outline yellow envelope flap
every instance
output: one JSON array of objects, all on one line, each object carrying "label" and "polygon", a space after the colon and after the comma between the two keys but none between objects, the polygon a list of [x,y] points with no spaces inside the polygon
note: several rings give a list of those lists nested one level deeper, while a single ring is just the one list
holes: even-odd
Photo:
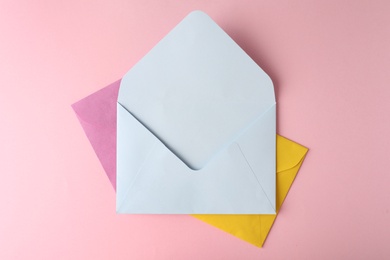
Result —
[{"label": "yellow envelope flap", "polygon": [[[275,220],[277,215],[221,215],[199,214],[192,216],[252,244],[259,247],[262,246]],[[276,200],[277,212],[278,212],[291,186],[308,150],[308,149],[290,140],[279,135],[277,135],[277,164],[276,187]]]},{"label": "yellow envelope flap", "polygon": [[292,141],[282,136],[278,135],[277,136],[276,146],[277,154],[277,173],[290,169],[296,166],[302,161],[304,156],[307,152],[308,150],[307,148]]},{"label": "yellow envelope flap", "polygon": [[282,136],[277,135],[276,143],[277,157],[277,176],[276,207],[276,211],[278,212],[291,186],[308,150],[309,149],[288,139]]}]

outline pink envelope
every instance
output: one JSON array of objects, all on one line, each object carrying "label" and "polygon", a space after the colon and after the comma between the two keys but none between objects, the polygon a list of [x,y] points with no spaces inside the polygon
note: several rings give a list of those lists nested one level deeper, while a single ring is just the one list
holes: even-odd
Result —
[{"label": "pink envelope", "polygon": [[92,146],[104,169],[114,189],[116,189],[116,106],[121,79],[117,81],[102,89],[73,104],[72,106]]}]

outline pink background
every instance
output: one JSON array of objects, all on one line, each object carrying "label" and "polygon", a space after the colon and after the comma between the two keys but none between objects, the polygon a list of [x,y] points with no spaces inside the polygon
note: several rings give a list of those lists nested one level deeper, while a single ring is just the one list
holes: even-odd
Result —
[{"label": "pink background", "polygon": [[[198,1],[163,0],[49,1],[0,0],[0,223],[0,259],[361,259],[390,257],[390,172],[390,85],[390,1],[309,1],[210,0]],[[115,194],[79,123],[69,105],[118,79],[190,11],[198,8],[206,12],[241,45],[275,81],[278,105],[278,132],[311,149],[263,248],[257,248],[188,216],[155,216],[115,215]]]}]

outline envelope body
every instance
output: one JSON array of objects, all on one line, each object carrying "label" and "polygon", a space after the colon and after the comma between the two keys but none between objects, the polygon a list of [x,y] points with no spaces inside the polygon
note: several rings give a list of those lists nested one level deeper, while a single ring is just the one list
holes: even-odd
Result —
[{"label": "envelope body", "polygon": [[275,149],[276,125],[275,101],[273,85],[270,78],[212,19],[202,12],[197,11],[191,13],[182,21],[124,76],[120,84],[117,107],[117,177],[116,181],[117,193],[117,213],[148,214],[276,214],[275,178],[276,172]]},{"label": "envelope body", "polygon": [[[119,80],[81,100],[74,104],[72,106],[82,126],[114,189],[116,189],[116,115],[117,114],[116,107],[119,88],[120,84]],[[277,215],[236,215],[206,214],[204,215],[192,215],[198,219],[252,244],[261,247],[270,231]],[[276,206],[278,212],[290,188],[307,152],[307,148],[287,139],[277,135],[277,157],[276,194]]]}]

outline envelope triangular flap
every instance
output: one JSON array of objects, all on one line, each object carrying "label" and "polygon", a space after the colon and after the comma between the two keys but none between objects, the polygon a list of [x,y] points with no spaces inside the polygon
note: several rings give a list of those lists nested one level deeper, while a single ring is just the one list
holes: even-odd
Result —
[{"label": "envelope triangular flap", "polygon": [[282,172],[288,170],[289,170],[297,166],[303,159],[308,150],[309,149],[301,145],[299,145],[284,137],[279,136],[277,143],[277,148],[280,152],[280,156],[284,159],[282,160],[277,161],[277,166],[278,172]]},{"label": "envelope triangular flap", "polygon": [[275,104],[273,85],[267,74],[207,15],[199,11],[191,13],[166,36],[142,59],[126,74],[122,80],[118,99],[118,103],[128,111],[189,167],[194,170],[202,169],[207,164],[222,150],[227,148],[236,138]]}]

